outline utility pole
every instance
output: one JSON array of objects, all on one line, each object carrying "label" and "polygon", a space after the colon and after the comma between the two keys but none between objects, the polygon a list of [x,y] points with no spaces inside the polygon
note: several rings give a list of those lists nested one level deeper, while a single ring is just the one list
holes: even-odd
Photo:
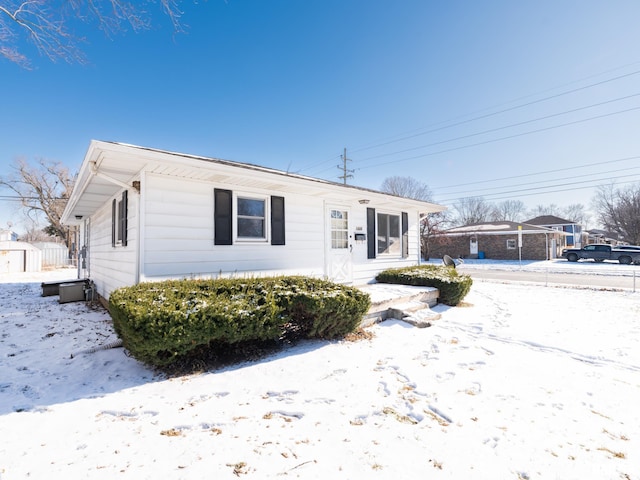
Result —
[{"label": "utility pole", "polygon": [[346,186],[347,182],[347,178],[353,178],[353,176],[354,170],[351,170],[347,169],[347,162],[352,160],[348,158],[347,157],[347,152],[345,147],[344,149],[344,154],[340,157],[342,157],[342,165],[338,165],[337,168],[341,170],[342,170],[342,175],[337,178],[341,178]]}]

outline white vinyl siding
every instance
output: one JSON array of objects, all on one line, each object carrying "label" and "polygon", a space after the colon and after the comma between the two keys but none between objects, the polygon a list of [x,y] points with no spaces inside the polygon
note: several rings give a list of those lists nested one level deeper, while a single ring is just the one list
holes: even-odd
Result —
[{"label": "white vinyl siding", "polygon": [[230,275],[254,272],[261,274],[272,272],[308,273],[321,276],[323,272],[323,225],[317,220],[323,216],[323,200],[301,195],[286,195],[286,245],[272,245],[264,241],[240,241],[231,245],[214,245],[214,214],[213,187],[227,189],[244,198],[264,198],[266,202],[265,228],[269,228],[268,192],[257,190],[253,192],[224,184],[219,185],[158,175],[147,175],[146,203],[145,248],[143,264],[145,278],[157,278]]}]

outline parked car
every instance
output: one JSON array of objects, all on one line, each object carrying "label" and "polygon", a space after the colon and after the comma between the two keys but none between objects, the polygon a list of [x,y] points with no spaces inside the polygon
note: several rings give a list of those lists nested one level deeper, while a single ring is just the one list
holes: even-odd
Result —
[{"label": "parked car", "polygon": [[640,263],[640,249],[621,249],[617,247],[613,247],[608,244],[591,244],[579,249],[564,249],[561,256],[571,262],[576,262],[581,259],[592,259],[596,262],[602,262],[605,260],[616,260],[622,264]]},{"label": "parked car", "polygon": [[[640,251],[640,246],[636,245],[620,245],[616,246],[616,249],[620,250],[639,251]],[[640,259],[636,259],[633,263],[637,265],[640,265]]]}]

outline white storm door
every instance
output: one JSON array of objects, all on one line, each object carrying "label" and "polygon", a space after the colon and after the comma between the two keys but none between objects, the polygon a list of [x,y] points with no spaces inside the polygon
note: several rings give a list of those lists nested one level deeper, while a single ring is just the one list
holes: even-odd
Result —
[{"label": "white storm door", "polygon": [[327,277],[332,281],[345,284],[352,283],[352,257],[351,252],[352,248],[349,235],[349,230],[350,210],[343,207],[328,207],[326,215],[327,217],[327,235],[326,246],[328,251],[327,256]]}]

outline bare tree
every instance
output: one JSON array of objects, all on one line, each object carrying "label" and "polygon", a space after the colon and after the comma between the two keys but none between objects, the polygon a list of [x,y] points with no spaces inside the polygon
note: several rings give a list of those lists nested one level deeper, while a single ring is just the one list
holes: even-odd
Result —
[{"label": "bare tree", "polygon": [[[418,181],[411,177],[392,176],[385,179],[382,184],[380,189],[384,192],[394,194],[403,197],[432,202],[432,193],[429,187],[424,183]],[[436,235],[444,230],[449,222],[449,214],[445,211],[441,212],[429,213],[423,216],[420,221],[421,243],[421,251],[423,258],[428,259],[430,245]]]},{"label": "bare tree", "polygon": [[72,63],[85,61],[84,54],[78,45],[84,41],[73,33],[73,22],[78,21],[93,23],[108,36],[130,28],[137,31],[149,28],[151,24],[151,16],[147,9],[150,4],[157,4],[170,19],[175,29],[180,30],[180,13],[178,0],[143,0],[134,2],[122,0],[31,0],[13,1],[9,0],[0,3],[0,55],[24,67],[29,67],[30,63],[28,58],[17,46],[21,40],[26,39],[35,46],[39,53],[53,61],[62,60]]},{"label": "bare tree", "polygon": [[506,200],[493,206],[491,213],[491,221],[507,221],[516,222],[521,220],[526,211],[526,206],[522,201],[516,200]]},{"label": "bare tree", "polygon": [[421,251],[423,259],[429,259],[431,246],[436,236],[442,233],[451,223],[449,214],[446,210],[441,212],[429,213],[421,217],[420,223],[421,243]]},{"label": "bare tree", "polygon": [[640,182],[623,189],[615,188],[613,185],[605,186],[599,188],[593,201],[595,209],[604,228],[612,232],[616,233],[626,241],[635,244],[640,244]]},{"label": "bare tree", "polygon": [[73,188],[75,181],[75,176],[70,174],[68,169],[59,162],[53,162],[40,159],[37,166],[33,166],[23,159],[18,159],[13,167],[14,173],[7,177],[0,177],[0,185],[6,186],[16,194],[23,205],[25,213],[30,220],[37,224],[43,215],[49,224],[44,230],[47,234],[67,240],[67,229],[61,225],[60,219]]},{"label": "bare tree", "polygon": [[529,216],[534,217],[547,215],[558,216],[562,215],[561,209],[558,205],[554,204],[544,205],[540,204],[535,207],[529,212]]},{"label": "bare tree", "polygon": [[456,213],[456,218],[455,223],[460,226],[481,223],[490,221],[493,208],[491,204],[486,201],[483,197],[468,197],[457,200],[459,201],[453,205]]},{"label": "bare tree", "polygon": [[424,183],[418,181],[411,177],[392,176],[385,179],[379,189],[384,192],[389,193],[403,197],[427,201],[432,201],[432,193],[429,187]]},{"label": "bare tree", "polygon": [[568,220],[570,220],[578,224],[585,225],[588,223],[590,218],[588,214],[584,205],[579,203],[577,204],[572,204],[562,209],[562,217]]}]

